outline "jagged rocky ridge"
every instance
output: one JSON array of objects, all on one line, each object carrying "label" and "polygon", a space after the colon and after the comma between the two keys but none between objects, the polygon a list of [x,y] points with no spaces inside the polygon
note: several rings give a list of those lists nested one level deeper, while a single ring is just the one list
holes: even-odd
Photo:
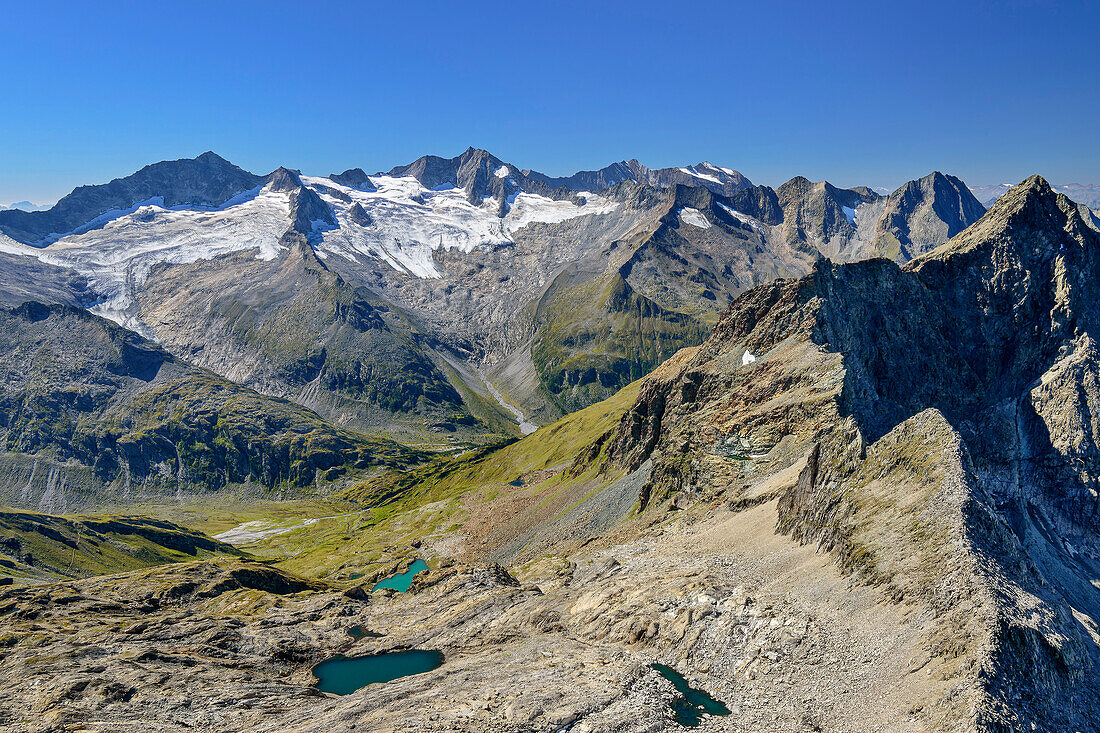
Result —
[{"label": "jagged rocky ridge", "polygon": [[[1097,516],[1097,475],[1100,439],[1091,419],[1100,403],[1097,345],[1100,237],[1073,203],[1035,176],[1002,197],[980,221],[944,245],[902,267],[884,259],[837,266],[822,259],[809,276],[756,287],[736,300],[708,340],[674,375],[649,382],[616,431],[606,437],[608,455],[630,468],[652,459],[654,469],[640,496],[643,507],[725,493],[736,507],[779,497],[779,530],[832,551],[842,567],[933,617],[924,645],[934,672],[951,681],[955,693],[924,715],[935,730],[1087,730],[1093,723],[1100,676]],[[773,495],[744,494],[745,479],[785,467],[801,467],[797,482]]]}]

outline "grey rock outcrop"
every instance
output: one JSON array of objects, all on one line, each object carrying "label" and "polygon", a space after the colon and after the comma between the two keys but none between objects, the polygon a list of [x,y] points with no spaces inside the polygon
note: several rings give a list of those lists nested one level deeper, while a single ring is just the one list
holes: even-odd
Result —
[{"label": "grey rock outcrop", "polygon": [[622,182],[630,182],[663,188],[679,185],[704,187],[716,193],[729,196],[741,190],[752,187],[751,181],[737,171],[704,162],[689,167],[652,169],[635,159],[615,163],[595,171],[580,171],[568,177],[551,177],[536,171],[524,170],[523,174],[528,180],[541,182],[552,188],[562,187],[575,191],[602,191]]},{"label": "grey rock outcrop", "polygon": [[886,208],[878,227],[879,231],[876,246],[882,253],[897,253],[894,258],[903,261],[917,257],[935,248],[971,225],[984,215],[985,208],[960,179],[936,171],[921,179],[908,182],[887,197]]},{"label": "grey rock outcrop", "polygon": [[442,186],[452,186],[465,190],[468,202],[477,203],[486,198],[493,198],[503,203],[507,197],[520,190],[518,169],[501,161],[487,151],[470,147],[460,155],[448,160],[437,156],[423,156],[410,164],[393,168],[385,175],[414,177],[424,186],[430,189]]},{"label": "grey rock outcrop", "polygon": [[376,189],[371,182],[368,175],[360,168],[351,168],[339,174],[332,174],[328,177],[335,182],[353,188],[366,191],[372,191]]}]

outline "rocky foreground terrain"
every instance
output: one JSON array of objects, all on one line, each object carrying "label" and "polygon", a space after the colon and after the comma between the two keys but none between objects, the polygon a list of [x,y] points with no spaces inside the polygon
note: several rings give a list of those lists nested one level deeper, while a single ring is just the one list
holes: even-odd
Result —
[{"label": "rocky foreground terrain", "polygon": [[[667,664],[731,711],[700,720],[705,731],[1094,731],[1100,718],[1100,550],[1097,546],[1097,350],[1100,229],[1081,209],[1035,176],[1003,196],[981,220],[905,266],[883,259],[841,265],[820,259],[807,276],[759,285],[736,298],[703,344],[682,350],[641,382],[511,444],[441,458],[413,471],[380,474],[344,492],[338,511],[288,520],[255,519],[258,507],[206,520],[212,533],[249,519],[230,533],[254,559],[221,556],[102,576],[0,589],[0,714],[10,730],[505,731],[654,731],[682,729],[673,712],[681,694],[649,665]],[[445,661],[435,670],[336,696],[315,689],[312,666],[336,653],[352,656],[406,649],[439,650]],[[404,593],[370,591],[374,580],[406,566],[416,556],[432,566]]]},{"label": "rocky foreground terrain", "polygon": [[[441,567],[417,578],[413,593],[367,600],[253,563],[205,562],[3,593],[0,601],[4,680],[3,724],[7,730],[146,730],[153,718],[160,730],[363,730],[512,731],[545,730],[677,730],[668,704],[675,698],[671,685],[648,667],[654,661],[668,663],[728,706],[733,715],[706,721],[705,728],[729,730],[924,730],[926,721],[946,717],[942,697],[958,683],[944,680],[944,662],[928,658],[915,631],[903,628],[902,613],[868,588],[854,591],[826,557],[774,533],[775,502],[744,512],[721,511],[696,523],[681,518],[632,542],[569,559],[551,558],[525,568],[518,579],[497,565]],[[356,655],[409,648],[439,649],[447,659],[437,670],[335,698],[313,690],[310,665],[332,654]],[[367,631],[358,641],[348,633]]]}]

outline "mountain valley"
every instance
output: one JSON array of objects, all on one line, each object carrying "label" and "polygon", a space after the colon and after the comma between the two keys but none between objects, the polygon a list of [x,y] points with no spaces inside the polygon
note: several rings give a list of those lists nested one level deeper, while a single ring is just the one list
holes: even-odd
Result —
[{"label": "mountain valley", "polygon": [[[1100,218],[1035,175],[985,205],[957,178],[936,171],[886,194],[795,177],[775,190],[712,163],[652,170],[635,159],[555,178],[470,149],[453,158],[430,156],[373,175],[356,168],[320,177],[282,168],[261,177],[212,154],[155,164],[104,185],[80,187],[46,212],[0,211],[0,495],[0,706],[0,727],[14,731],[96,730],[329,731],[852,731],[1092,731],[1100,717],[1100,602],[1098,372]],[[319,662],[418,651],[441,654],[438,667],[336,695],[317,688]],[[423,564],[404,592],[375,583]]]}]

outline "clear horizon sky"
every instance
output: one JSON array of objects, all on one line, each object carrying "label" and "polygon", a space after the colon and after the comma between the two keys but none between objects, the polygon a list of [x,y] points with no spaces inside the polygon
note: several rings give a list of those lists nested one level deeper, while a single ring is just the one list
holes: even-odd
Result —
[{"label": "clear horizon sky", "polygon": [[1055,183],[1100,183],[1100,60],[1095,41],[1100,21],[1100,3],[1024,1],[886,3],[763,2],[313,3],[261,2],[128,3],[45,2],[5,4],[0,39],[4,105],[0,115],[0,201],[52,202],[78,185],[104,182],[156,161],[213,152],[260,174],[282,165],[321,175],[354,167],[380,171],[429,153],[453,157],[471,144],[521,166],[558,176],[634,157],[654,168],[710,160],[773,187],[798,174],[844,186],[893,187],[938,168],[975,185],[1018,181],[1037,171]]}]

